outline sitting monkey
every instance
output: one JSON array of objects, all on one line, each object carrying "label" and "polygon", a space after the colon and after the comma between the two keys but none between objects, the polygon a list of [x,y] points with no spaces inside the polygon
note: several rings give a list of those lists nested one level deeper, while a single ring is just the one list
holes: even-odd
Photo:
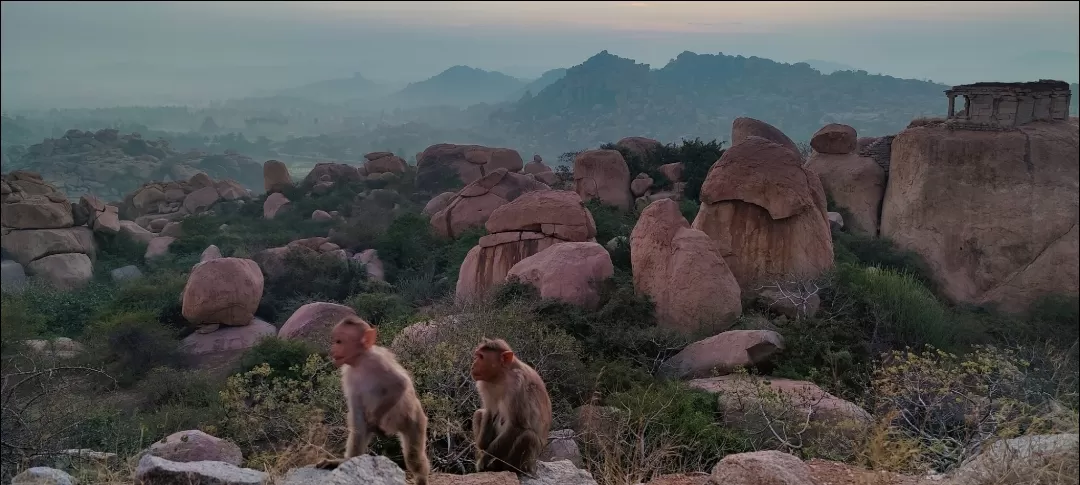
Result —
[{"label": "sitting monkey", "polygon": [[533,368],[517,359],[509,345],[501,339],[492,340],[484,339],[475,350],[471,373],[481,397],[482,407],[473,414],[473,431],[477,453],[477,471],[506,471],[530,473],[534,471],[536,461],[546,443],[552,419],[552,405],[544,382]]}]

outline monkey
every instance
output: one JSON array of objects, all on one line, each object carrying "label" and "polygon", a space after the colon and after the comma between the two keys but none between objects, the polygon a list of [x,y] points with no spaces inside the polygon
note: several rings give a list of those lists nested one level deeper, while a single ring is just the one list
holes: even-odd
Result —
[{"label": "monkey", "polygon": [[330,354],[335,366],[341,370],[342,387],[347,406],[348,435],[344,459],[325,459],[316,464],[318,468],[333,469],[350,458],[366,454],[373,435],[388,436],[396,434],[401,441],[406,467],[413,474],[415,485],[427,485],[430,472],[430,464],[426,451],[427,418],[415,391],[411,377],[388,349],[375,345],[378,331],[361,318],[351,315],[342,319],[332,330]]},{"label": "monkey", "polygon": [[492,471],[506,471],[530,473],[535,470],[536,461],[546,443],[552,420],[552,406],[544,381],[534,369],[517,358],[508,344],[502,339],[485,339],[475,348],[471,372],[481,398],[482,407],[474,413],[472,424],[476,451],[477,472]]}]

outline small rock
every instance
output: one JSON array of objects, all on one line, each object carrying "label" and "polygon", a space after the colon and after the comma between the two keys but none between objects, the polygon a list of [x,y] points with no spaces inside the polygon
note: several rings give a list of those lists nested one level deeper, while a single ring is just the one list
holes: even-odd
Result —
[{"label": "small rock", "polygon": [[12,479],[11,485],[75,485],[77,482],[72,476],[63,471],[47,467],[34,467],[23,471]]},{"label": "small rock", "polygon": [[129,280],[141,278],[143,275],[141,271],[137,266],[131,265],[127,265],[113,270],[109,273],[113,282],[118,283]]},{"label": "small rock", "polygon": [[792,455],[773,450],[727,455],[717,463],[712,472],[710,483],[729,485],[815,485],[809,466]]},{"label": "small rock", "polygon": [[251,469],[239,467],[228,463],[215,461],[174,462],[147,453],[141,458],[136,469],[135,478],[145,484],[164,485],[174,484],[193,485],[265,485],[270,478],[266,473]]},{"label": "small rock", "polygon": [[596,485],[597,483],[589,472],[578,468],[569,460],[562,460],[564,461],[546,462],[540,461],[536,463],[536,469],[531,477],[525,476],[521,476],[521,485]]},{"label": "small rock", "polygon": [[291,470],[285,477],[281,485],[406,485],[405,473],[392,461],[384,456],[378,455],[362,455],[348,460],[332,471],[316,469],[312,467],[307,467]]},{"label": "small rock", "polygon": [[243,457],[240,448],[232,442],[218,438],[198,430],[188,430],[174,433],[151,445],[148,450],[149,454],[175,462],[187,462],[210,461],[222,462],[238,466],[242,463]]},{"label": "small rock", "polygon": [[216,245],[209,245],[201,254],[200,259],[200,263],[215,259],[223,258],[221,251]]},{"label": "small rock", "polygon": [[152,239],[149,241],[144,257],[148,260],[158,258],[167,255],[169,246],[177,239],[167,236],[160,236]]},{"label": "small rock", "polygon": [[583,462],[579,446],[575,440],[575,432],[571,429],[565,429],[550,432],[548,444],[539,458],[539,461],[552,462],[568,460],[578,467],[583,467]]},{"label": "small rock", "polygon": [[844,221],[842,215],[838,213],[834,212],[828,212],[827,214],[829,221],[831,229],[835,230],[839,230],[843,229],[844,225]]},{"label": "small rock", "polygon": [[330,220],[334,217],[327,212],[322,210],[314,210],[311,216],[311,219],[317,221],[325,221]]}]

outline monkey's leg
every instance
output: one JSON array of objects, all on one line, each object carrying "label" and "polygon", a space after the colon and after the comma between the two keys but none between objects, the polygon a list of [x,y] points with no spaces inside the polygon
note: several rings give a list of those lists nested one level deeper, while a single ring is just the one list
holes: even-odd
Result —
[{"label": "monkey's leg", "polygon": [[534,431],[528,430],[522,432],[513,443],[510,448],[506,461],[517,468],[522,472],[531,473],[535,470],[535,464],[544,446],[544,442]]},{"label": "monkey's leg", "polygon": [[517,473],[528,472],[535,463],[535,458],[541,450],[543,443],[533,431],[516,428],[509,428],[491,442],[478,464],[485,471],[509,471]]},{"label": "monkey's leg", "polygon": [[317,468],[330,469],[334,469],[348,459],[367,453],[372,436],[362,410],[358,405],[358,409],[354,410],[350,409],[347,418],[349,430],[349,435],[347,441],[345,454],[343,459],[323,459],[315,465]]},{"label": "monkey's leg", "polygon": [[427,485],[430,472],[430,462],[426,452],[426,425],[423,421],[419,421],[407,430],[398,435],[401,441],[406,467],[413,475],[413,480],[415,485]]}]

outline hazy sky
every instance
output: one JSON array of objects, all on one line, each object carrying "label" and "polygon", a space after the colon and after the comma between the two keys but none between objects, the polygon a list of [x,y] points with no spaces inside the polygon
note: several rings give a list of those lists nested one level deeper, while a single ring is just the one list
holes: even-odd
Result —
[{"label": "hazy sky", "polygon": [[1048,77],[1077,81],[1080,10],[1079,2],[633,2],[121,2],[3,2],[0,53],[5,103],[44,97],[63,100],[96,95],[105,101],[128,95],[143,99],[229,96],[359,72],[378,81],[402,83],[426,78],[458,63],[530,78],[550,68],[569,67],[602,50],[660,67],[682,51],[762,56],[784,62],[818,59],[846,64],[872,72],[953,83],[992,79],[1006,81]]}]

